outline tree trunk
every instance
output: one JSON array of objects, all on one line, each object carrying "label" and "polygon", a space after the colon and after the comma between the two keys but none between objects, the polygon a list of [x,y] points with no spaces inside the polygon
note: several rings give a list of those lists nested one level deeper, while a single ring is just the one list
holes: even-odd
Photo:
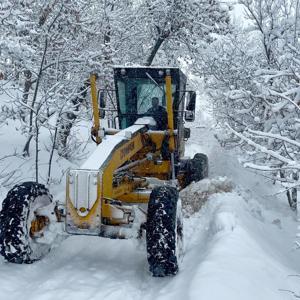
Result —
[{"label": "tree trunk", "polygon": [[[32,80],[32,72],[29,70],[25,70],[24,73],[25,77],[25,81],[23,95],[22,99],[23,103],[27,104],[28,102],[29,93],[30,89],[31,88],[33,83]],[[24,122],[25,122],[26,114],[24,109],[22,107],[21,112],[21,117]]]},{"label": "tree trunk", "polygon": [[29,95],[29,92],[32,85],[32,72],[29,70],[25,70],[24,73],[25,77],[25,81],[23,95],[23,101],[26,105],[27,104]]},{"label": "tree trunk", "polygon": [[[291,203],[290,205],[292,210],[296,211],[297,209],[297,189],[295,186],[293,189],[292,187],[291,198]],[[292,176],[295,181],[298,181],[299,177],[299,176],[298,172],[294,171]]]},{"label": "tree trunk", "polygon": [[158,51],[165,40],[167,38],[160,36],[157,40],[153,48],[152,49],[150,54],[146,61],[145,65],[148,66],[150,66],[152,63]]},{"label": "tree trunk", "polygon": [[88,85],[87,81],[79,90],[78,96],[77,96],[73,99],[71,101],[73,105],[73,111],[70,111],[66,113],[61,113],[60,118],[59,124],[57,125],[58,129],[57,136],[57,144],[58,154],[63,157],[67,158],[67,151],[66,153],[67,141],[69,136],[72,128],[77,118],[77,114],[80,108],[80,106],[86,97]]},{"label": "tree trunk", "polygon": [[39,175],[38,177],[39,166],[38,161],[39,163],[39,130],[38,119],[36,116],[35,121],[36,132],[35,141],[35,167],[36,181],[38,184],[39,180]]},{"label": "tree trunk", "polygon": [[[286,194],[289,205],[292,208],[290,209],[294,209],[292,207],[292,197],[289,189],[287,187],[286,189]],[[280,178],[284,179],[286,178],[285,176],[285,172],[282,170],[279,171]],[[275,182],[274,183],[275,185]]]},{"label": "tree trunk", "polygon": [[51,184],[50,183],[51,175],[52,161],[54,152],[56,145],[57,136],[58,128],[58,122],[56,122],[56,126],[53,139],[53,142],[49,158],[48,169],[47,181],[47,185]]},{"label": "tree trunk", "polygon": [[33,137],[33,135],[30,135],[27,140],[23,149],[23,154],[24,158],[25,156],[29,156],[29,149],[31,141]]},{"label": "tree trunk", "polygon": [[33,98],[31,106],[31,108],[29,120],[29,137],[23,149],[23,155],[24,157],[29,156],[29,151],[30,143],[32,139],[33,133],[32,134],[33,128],[33,117],[35,105],[37,98],[40,81],[42,74],[44,64],[47,50],[48,46],[48,40],[46,37],[44,50],[41,62],[38,75],[36,80],[36,84]]}]

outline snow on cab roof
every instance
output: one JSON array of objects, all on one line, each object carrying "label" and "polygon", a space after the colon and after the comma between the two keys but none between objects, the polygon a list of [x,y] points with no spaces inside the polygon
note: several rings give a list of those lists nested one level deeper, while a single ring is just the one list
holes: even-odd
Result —
[{"label": "snow on cab roof", "polygon": [[129,66],[123,65],[115,65],[111,67],[115,68],[113,69],[118,68],[122,68],[126,69],[131,68],[143,68],[143,69],[147,68],[152,69],[180,69],[179,67],[169,66],[153,66],[137,65],[127,65]]}]

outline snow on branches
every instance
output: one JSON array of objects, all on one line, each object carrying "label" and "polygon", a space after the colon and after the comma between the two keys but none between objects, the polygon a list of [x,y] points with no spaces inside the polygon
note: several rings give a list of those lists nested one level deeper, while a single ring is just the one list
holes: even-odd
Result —
[{"label": "snow on branches", "polygon": [[293,185],[285,185],[289,188],[297,186],[300,161],[300,75],[299,10],[299,1],[293,0],[288,2],[265,0],[239,0],[244,7],[247,20],[247,24],[243,29],[239,28],[229,36],[219,39],[209,48],[204,56],[204,61],[200,67],[205,76],[208,92],[213,100],[215,114],[220,124],[227,124],[228,140],[236,141],[232,136],[238,137],[239,145],[244,151],[246,166],[257,170],[270,172],[272,178],[281,182],[289,182]]},{"label": "snow on branches", "polygon": [[[40,147],[39,138],[41,131],[48,131],[49,142],[46,146],[50,151],[48,182],[53,152],[57,150],[58,155],[70,159],[73,151],[77,149],[75,129],[80,122],[91,117],[88,97],[89,87],[88,80],[90,73],[98,73],[101,88],[112,88],[112,66],[116,64],[157,64],[178,65],[179,60],[196,61],[199,57],[199,50],[214,40],[214,35],[220,35],[230,31],[229,19],[227,6],[216,0],[166,0],[142,1],[128,0],[52,0],[48,1],[40,0],[2,0],[0,4],[0,70],[1,76],[0,93],[6,94],[9,100],[0,106],[0,124],[8,119],[17,120],[18,130],[27,138],[22,153],[25,157],[36,155],[36,182],[39,178],[38,173]],[[35,149],[31,146],[35,140]]]}]

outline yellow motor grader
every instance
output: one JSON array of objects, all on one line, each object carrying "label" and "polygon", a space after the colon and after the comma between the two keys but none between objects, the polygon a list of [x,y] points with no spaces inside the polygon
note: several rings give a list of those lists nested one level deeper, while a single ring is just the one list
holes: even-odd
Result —
[{"label": "yellow motor grader", "polygon": [[[96,84],[97,78],[94,73],[90,78],[90,84],[94,124],[92,128],[92,135],[97,147],[81,168],[69,170],[66,177],[66,197],[64,206],[53,203],[51,194],[44,185],[33,182],[27,182],[14,186],[8,193],[2,204],[0,216],[0,253],[7,261],[15,263],[31,263],[42,258],[51,248],[48,236],[50,225],[56,222],[64,222],[65,233],[72,235],[89,235],[114,238],[146,237],[147,251],[150,272],[155,276],[175,275],[178,271],[178,263],[183,252],[183,226],[181,214],[181,204],[178,192],[193,181],[198,181],[208,176],[208,161],[206,155],[199,153],[192,159],[184,157],[185,142],[190,136],[190,130],[184,127],[185,121],[192,122],[195,118],[196,92],[186,90],[186,77],[178,68],[166,67],[114,67],[116,107],[112,109],[106,108],[102,90],[97,90]],[[110,111],[114,115],[112,128],[103,128],[100,118]]]}]

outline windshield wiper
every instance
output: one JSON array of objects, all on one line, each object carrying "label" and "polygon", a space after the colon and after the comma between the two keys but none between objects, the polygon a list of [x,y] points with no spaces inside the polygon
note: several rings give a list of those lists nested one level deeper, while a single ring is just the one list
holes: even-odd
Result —
[{"label": "windshield wiper", "polygon": [[164,93],[165,93],[164,89],[156,82],[154,78],[152,78],[150,74],[147,72],[146,73],[147,77],[153,82],[154,82],[159,89]]}]

